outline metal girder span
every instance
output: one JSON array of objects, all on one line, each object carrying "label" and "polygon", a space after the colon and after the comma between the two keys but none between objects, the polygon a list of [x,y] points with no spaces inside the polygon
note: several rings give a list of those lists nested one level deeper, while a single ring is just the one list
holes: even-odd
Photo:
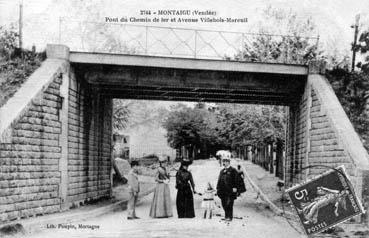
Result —
[{"label": "metal girder span", "polygon": [[181,90],[145,89],[135,88],[137,89],[121,89],[103,88],[102,93],[107,96],[113,98],[119,98],[136,99],[155,98],[155,100],[175,100],[196,101],[203,100],[207,101],[222,102],[230,102],[239,103],[258,102],[268,104],[288,105],[298,101],[298,97],[296,95],[284,94],[265,94],[252,92],[234,93],[230,93],[226,90],[223,92],[205,92],[191,91]]}]

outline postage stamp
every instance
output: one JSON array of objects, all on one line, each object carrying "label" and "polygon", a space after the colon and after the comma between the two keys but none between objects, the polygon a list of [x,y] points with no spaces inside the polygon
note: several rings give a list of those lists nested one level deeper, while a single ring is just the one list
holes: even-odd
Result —
[{"label": "postage stamp", "polygon": [[301,185],[294,186],[286,191],[291,199],[292,204],[296,210],[304,230],[307,235],[311,235],[325,230],[364,212],[361,202],[355,194],[353,187],[346,174],[344,166],[340,166],[335,169],[330,170],[318,177]]}]

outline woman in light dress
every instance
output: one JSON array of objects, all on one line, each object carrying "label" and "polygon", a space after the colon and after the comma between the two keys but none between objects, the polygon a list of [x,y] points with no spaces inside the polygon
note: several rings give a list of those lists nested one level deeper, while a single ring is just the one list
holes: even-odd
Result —
[{"label": "woman in light dress", "polygon": [[163,218],[172,217],[173,215],[172,208],[172,204],[170,194],[169,181],[170,177],[165,166],[166,166],[167,160],[166,158],[160,158],[159,161],[159,165],[155,180],[157,184],[155,189],[150,211],[150,217],[155,218]]}]

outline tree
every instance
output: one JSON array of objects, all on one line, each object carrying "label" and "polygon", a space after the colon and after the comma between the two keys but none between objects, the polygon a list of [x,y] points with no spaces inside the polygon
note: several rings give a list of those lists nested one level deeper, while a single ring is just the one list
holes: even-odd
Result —
[{"label": "tree", "polygon": [[10,30],[3,28],[5,27],[0,26],[0,61],[6,61],[10,60],[16,49],[17,45],[18,33],[17,34],[13,28],[10,29]]},{"label": "tree", "polygon": [[258,33],[253,35],[247,35],[247,40],[242,50],[234,57],[239,60],[268,62],[273,63],[300,63],[305,64],[311,60],[321,56],[321,52],[318,52],[317,45],[317,41],[315,31],[316,26],[310,17],[308,18],[300,19],[295,12],[269,7],[263,10],[263,21],[258,22]]},{"label": "tree", "polygon": [[129,121],[129,117],[131,113],[131,111],[129,108],[131,102],[126,100],[113,100],[113,132],[116,133],[126,128]]},{"label": "tree", "polygon": [[170,112],[163,125],[167,132],[168,141],[171,147],[178,149],[183,146],[188,147],[192,150],[193,148],[200,149],[200,157],[206,157],[210,154],[214,154],[218,150],[225,149],[232,150],[256,143],[264,143],[264,139],[267,138],[272,141],[279,139],[284,141],[285,122],[286,118],[282,107],[260,106],[256,105],[226,104],[219,104],[214,107],[210,107],[198,104],[194,108],[186,107],[182,107],[177,110]]},{"label": "tree", "polygon": [[[243,48],[235,57],[240,60],[251,61],[257,61],[274,63],[306,64],[311,60],[323,58],[322,52],[318,50],[316,28],[316,26],[311,17],[305,18],[299,18],[296,12],[270,7],[263,10],[263,21],[260,21],[257,26],[259,33],[252,36],[247,36],[250,38],[245,44]],[[240,125],[242,129],[234,132],[235,138],[232,142],[236,145],[242,145],[241,138],[235,137],[238,135],[243,138],[247,138],[249,144],[280,141],[284,142],[284,135],[286,127],[286,120],[285,109],[277,106],[256,106],[261,110],[253,110],[255,115],[240,115],[240,118],[245,117],[246,123]]]},{"label": "tree", "polygon": [[167,131],[168,144],[173,148],[179,149],[183,146],[187,147],[192,155],[195,150],[195,154],[200,157],[207,157],[210,153],[214,154],[214,148],[218,146],[220,142],[218,138],[218,134],[216,130],[215,117],[214,113],[210,111],[203,104],[199,104],[192,108],[182,105],[176,108],[172,108],[172,110],[164,121],[163,126]]},{"label": "tree", "polygon": [[14,28],[7,29],[0,26],[0,107],[4,105],[9,98],[12,97],[26,79],[40,66],[42,61],[46,58],[45,52],[37,53],[33,51],[22,50],[18,48],[17,41],[18,37],[18,33],[15,32]]},{"label": "tree", "polygon": [[367,128],[369,127],[369,58],[368,54],[369,50],[369,30],[367,30],[362,32],[359,38],[358,43],[352,50],[359,52],[363,55],[364,62],[359,62],[357,65],[360,70],[351,72],[347,66],[338,65],[331,70],[327,72],[326,76],[330,82],[338,98],[355,129],[361,138],[366,149],[369,151],[369,133]]},{"label": "tree", "polygon": [[113,112],[113,128],[114,132],[122,132],[127,129],[136,127],[144,124],[149,125],[155,127],[160,126],[162,122],[168,113],[167,109],[163,107],[157,102],[141,100],[114,99],[113,102],[114,107]]},{"label": "tree", "polygon": [[361,137],[367,150],[369,150],[369,133],[367,128],[369,127],[369,105],[367,100],[368,96],[369,88],[369,73],[364,71],[354,72],[349,71],[348,68],[341,68],[337,67],[332,70],[328,71],[326,75],[332,86],[342,106],[353,125],[356,131]]},{"label": "tree", "polygon": [[165,120],[163,124],[164,128],[168,131],[168,141],[171,147],[176,148],[180,148],[181,146],[192,145],[199,145],[200,141],[200,137],[199,134],[204,126],[204,121],[201,114],[195,113],[198,111],[188,107],[186,107],[181,110],[170,113],[166,120]]},{"label": "tree", "polygon": [[266,137],[270,141],[280,140],[284,141],[284,137],[286,121],[286,116],[283,107],[278,106],[258,105],[234,105],[232,106],[225,104],[219,106],[219,111],[217,114],[220,131],[222,131],[220,134],[224,139],[230,143],[229,147],[233,149],[244,146],[260,143],[264,143]]},{"label": "tree", "polygon": [[365,54],[364,63],[360,62],[359,62],[357,66],[363,71],[365,72],[369,72],[369,53],[368,55],[369,49],[369,29],[365,31],[360,35],[357,46],[357,49],[352,49],[355,50],[359,50],[361,54]]}]

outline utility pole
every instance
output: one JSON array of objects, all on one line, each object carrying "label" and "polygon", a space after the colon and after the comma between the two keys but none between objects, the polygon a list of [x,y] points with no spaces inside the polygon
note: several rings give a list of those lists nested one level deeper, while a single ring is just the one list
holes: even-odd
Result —
[{"label": "utility pole", "polygon": [[22,60],[23,60],[23,0],[20,0],[19,3],[19,47]]},{"label": "utility pole", "polygon": [[360,14],[357,14],[355,18],[355,25],[352,25],[351,28],[354,28],[354,41],[352,47],[353,54],[352,57],[352,66],[351,71],[354,71],[355,67],[356,51],[357,41],[359,30],[359,28]]},{"label": "utility pole", "polygon": [[22,49],[22,36],[23,20],[23,0],[20,0],[19,5],[19,48]]}]

